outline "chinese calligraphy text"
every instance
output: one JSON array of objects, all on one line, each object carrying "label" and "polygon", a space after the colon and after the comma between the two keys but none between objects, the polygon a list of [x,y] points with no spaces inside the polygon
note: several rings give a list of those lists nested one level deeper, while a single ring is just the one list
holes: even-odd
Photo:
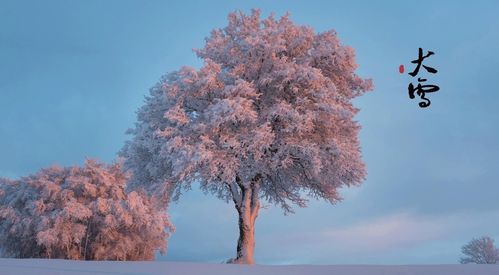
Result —
[{"label": "chinese calligraphy text", "polygon": [[[426,96],[427,93],[431,93],[436,92],[441,89],[436,85],[423,84],[428,80],[421,77],[417,77],[418,83],[415,87],[413,83],[409,83],[408,89],[409,97],[414,100],[415,94],[419,96],[422,101],[418,104],[421,108],[425,108],[430,106],[431,102]],[[410,76],[415,77],[417,76],[422,66],[428,73],[435,74],[439,71],[434,68],[424,65],[423,66],[423,61],[435,53],[429,50],[424,56],[422,48],[419,48],[419,53],[417,59],[411,61],[411,63],[416,64],[416,68],[412,72],[408,73]],[[403,68],[399,71],[403,72]]]}]

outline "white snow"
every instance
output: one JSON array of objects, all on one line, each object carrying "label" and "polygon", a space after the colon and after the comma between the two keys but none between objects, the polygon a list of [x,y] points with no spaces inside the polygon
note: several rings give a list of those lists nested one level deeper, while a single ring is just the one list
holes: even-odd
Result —
[{"label": "white snow", "polygon": [[499,275],[499,265],[462,265],[458,264],[448,265],[285,265],[278,266],[260,265],[249,266],[243,265],[176,262],[148,261],[134,262],[86,261],[36,259],[10,259],[2,258],[0,262],[0,275],[15,275],[31,274],[44,275],[61,275],[98,274],[135,275],[139,274],[150,275],[156,274],[183,275],[198,274],[219,275],[232,274],[243,275],[247,274],[262,275],[293,275],[304,274],[309,275],[322,274],[345,275]]}]

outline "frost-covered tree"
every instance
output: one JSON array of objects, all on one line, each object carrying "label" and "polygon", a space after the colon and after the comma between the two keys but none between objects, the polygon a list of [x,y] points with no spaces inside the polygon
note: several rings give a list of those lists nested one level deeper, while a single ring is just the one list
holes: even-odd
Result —
[{"label": "frost-covered tree", "polygon": [[194,182],[199,183],[203,190],[234,204],[239,216],[239,237],[236,256],[231,263],[254,263],[254,226],[262,200],[282,207],[286,213],[292,211],[292,205],[306,207],[307,197],[322,198],[334,204],[340,200],[337,188],[360,184],[366,173],[361,157],[358,136],[360,125],[353,119],[358,110],[352,104],[352,99],[371,89],[372,83],[357,76],[354,72],[357,67],[353,48],[341,45],[334,31],[315,33],[310,27],[293,25],[287,15],[276,20],[272,15],[262,20],[257,9],[249,15],[238,12],[229,14],[227,28],[213,30],[204,47],[195,51],[206,63],[198,70],[186,67],[166,75],[151,89],[144,106],[139,109],[135,127],[129,131],[134,137],[122,148],[121,155],[125,157],[125,167],[133,172],[132,186],[145,186],[156,194],[172,194],[171,199],[177,199],[183,190],[188,190]]},{"label": "frost-covered tree", "polygon": [[16,180],[0,179],[0,250],[4,256],[22,258],[55,258],[93,260],[149,260],[154,258],[155,251],[165,252],[169,233],[173,228],[164,209],[160,209],[155,201],[139,191],[125,193],[125,188],[129,175],[121,170],[121,164],[106,165],[89,159],[83,167],[60,168],[55,166],[47,169],[43,169],[36,174]]},{"label": "frost-covered tree", "polygon": [[477,239],[473,239],[467,244],[462,247],[462,252],[465,256],[460,259],[460,262],[463,264],[473,263],[480,264],[499,264],[499,249],[494,246],[494,240],[490,237],[484,236]]}]

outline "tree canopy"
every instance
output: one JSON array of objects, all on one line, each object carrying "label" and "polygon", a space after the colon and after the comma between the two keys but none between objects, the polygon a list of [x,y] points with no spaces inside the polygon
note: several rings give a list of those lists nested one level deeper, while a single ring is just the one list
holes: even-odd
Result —
[{"label": "tree canopy", "polygon": [[224,199],[234,199],[232,194],[238,183],[245,185],[258,178],[262,181],[258,191],[263,198],[282,207],[286,211],[292,211],[291,204],[304,206],[306,202],[304,195],[325,199],[333,203],[339,200],[338,187],[358,184],[364,179],[366,172],[360,154],[358,135],[360,126],[353,118],[358,111],[350,100],[373,88],[371,81],[362,79],[353,72],[357,68],[352,47],[341,45],[335,31],[328,31],[317,34],[310,27],[294,25],[286,15],[278,20],[271,16],[261,21],[259,11],[255,9],[251,15],[235,12],[230,14],[228,27],[213,30],[204,47],[195,51],[206,63],[198,70],[186,67],[166,75],[151,89],[143,107],[138,112],[138,120],[134,128],[129,131],[134,137],[122,149],[122,155],[126,157],[125,166],[133,172],[132,184],[145,185],[156,191],[174,191],[177,199],[182,187],[189,188],[191,183],[199,182],[204,190],[209,191]]}]

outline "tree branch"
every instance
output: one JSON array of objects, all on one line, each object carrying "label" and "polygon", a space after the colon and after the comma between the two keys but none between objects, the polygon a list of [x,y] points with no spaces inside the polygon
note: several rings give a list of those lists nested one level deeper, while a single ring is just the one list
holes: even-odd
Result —
[{"label": "tree branch", "polygon": [[238,184],[237,186],[235,182],[230,182],[232,183],[227,183],[228,186],[232,196],[232,198],[237,210],[240,211],[240,210],[242,203],[242,191],[241,193],[239,189],[238,191]]},{"label": "tree branch", "polygon": [[251,218],[253,222],[256,218],[260,207],[259,194],[260,190],[261,178],[262,180],[261,174],[257,174],[253,179],[251,183]]}]

